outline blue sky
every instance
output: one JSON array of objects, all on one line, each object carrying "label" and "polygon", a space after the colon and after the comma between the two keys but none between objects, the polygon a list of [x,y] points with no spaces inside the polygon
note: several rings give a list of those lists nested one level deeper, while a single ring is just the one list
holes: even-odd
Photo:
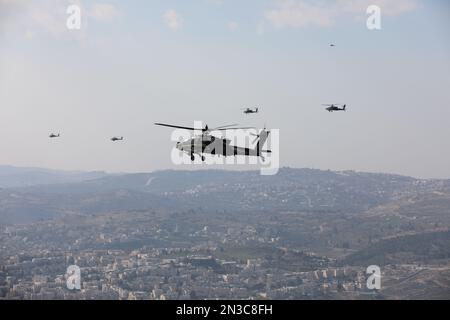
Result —
[{"label": "blue sky", "polygon": [[[1,104],[0,135],[9,138],[0,140],[0,164],[8,164],[69,169],[122,171],[133,172],[172,168],[170,131],[152,126],[153,122],[170,122],[189,125],[195,120],[202,120],[212,125],[236,123],[280,128],[281,165],[339,170],[352,169],[365,171],[390,172],[425,177],[450,178],[450,125],[450,92],[450,4],[443,0],[358,0],[315,1],[299,0],[229,1],[225,0],[159,1],[76,1],[82,8],[82,28],[73,32],[66,29],[66,9],[71,0],[14,1],[0,0],[0,100]],[[370,32],[366,27],[366,5],[378,3],[382,11],[382,30]],[[349,104],[347,114],[327,114],[319,105],[332,102]],[[261,106],[262,113],[252,118],[241,116],[240,107]],[[62,131],[65,140],[50,143],[46,137],[50,131]],[[112,145],[106,140],[112,135],[124,135],[127,144]]]}]

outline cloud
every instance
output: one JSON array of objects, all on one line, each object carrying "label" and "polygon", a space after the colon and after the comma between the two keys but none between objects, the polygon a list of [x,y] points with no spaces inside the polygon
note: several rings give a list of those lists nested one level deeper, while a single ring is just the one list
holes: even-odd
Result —
[{"label": "cloud", "polygon": [[59,34],[65,30],[65,19],[62,23],[58,23],[59,18],[64,18],[64,13],[65,7],[59,11],[48,1],[42,1],[42,3],[38,3],[34,1],[18,0],[0,0],[0,27],[2,32],[9,33],[18,31],[30,38],[37,31],[44,31],[53,34]]},{"label": "cloud", "polygon": [[90,8],[88,12],[89,16],[99,21],[110,21],[116,18],[118,14],[118,11],[116,7],[110,4],[99,3],[97,4],[93,4]]},{"label": "cloud", "polygon": [[236,30],[240,27],[239,26],[238,22],[234,21],[229,21],[227,25],[229,31],[233,32],[238,31]]},{"label": "cloud", "polygon": [[328,27],[334,25],[337,18],[344,16],[353,16],[356,18],[366,15],[366,10],[369,5],[377,5],[382,9],[382,14],[394,16],[416,9],[418,6],[418,0],[336,0],[332,1],[328,0],[318,0],[314,1],[308,0],[277,0],[275,6],[271,9],[266,11],[264,14],[265,19],[273,26],[277,28],[284,28],[288,27],[295,28],[299,28],[309,26]]},{"label": "cloud", "polygon": [[391,16],[399,15],[416,9],[419,5],[418,0],[337,0],[337,7],[341,9],[342,12],[358,14],[358,13],[362,14],[366,12],[367,7],[371,5],[376,5],[380,7],[383,14]]},{"label": "cloud", "polygon": [[171,30],[176,31],[182,29],[183,25],[183,19],[175,10],[171,9],[165,12],[163,16],[164,20],[166,24]]},{"label": "cloud", "polygon": [[81,8],[82,30],[89,20],[93,20],[101,22],[109,22],[116,18],[119,12],[117,8],[111,4],[97,3],[93,3],[85,8],[80,0],[65,1],[63,0],[42,0],[38,1],[18,0],[0,0],[0,31],[6,33],[13,33],[17,32],[21,33],[27,38],[31,38],[36,34],[42,33],[57,36],[67,32],[66,22],[68,17],[66,10],[69,5],[74,4],[79,5]]},{"label": "cloud", "polygon": [[265,15],[266,19],[275,27],[279,28],[286,27],[292,27],[296,28],[309,25],[324,26],[331,25],[335,14],[332,8],[324,6],[319,3],[311,3],[301,0],[295,1],[291,0],[289,1],[281,1],[277,8],[267,11]]}]

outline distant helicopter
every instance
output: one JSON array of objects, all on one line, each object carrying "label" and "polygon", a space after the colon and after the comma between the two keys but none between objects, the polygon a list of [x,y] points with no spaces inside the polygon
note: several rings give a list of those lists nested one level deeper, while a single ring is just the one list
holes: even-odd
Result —
[{"label": "distant helicopter", "polygon": [[177,142],[176,148],[190,155],[191,161],[195,161],[195,153],[200,156],[202,161],[206,161],[203,154],[219,155],[228,156],[254,156],[261,157],[263,161],[265,160],[262,153],[271,153],[271,150],[262,150],[263,147],[270,133],[271,132],[264,129],[257,135],[255,140],[256,146],[255,148],[247,148],[230,145],[231,141],[228,139],[216,137],[210,133],[214,131],[220,131],[244,129],[255,129],[253,128],[243,128],[233,127],[237,124],[217,127],[210,130],[207,125],[201,129],[197,129],[190,127],[186,127],[160,123],[155,123],[155,125],[189,130],[198,131],[196,130],[203,132],[195,136],[194,137],[181,142]]},{"label": "distant helicopter", "polygon": [[[346,111],[346,105],[344,104],[345,105],[331,104],[323,104],[323,106],[327,106],[329,107],[325,109],[330,112],[339,111]],[[338,107],[341,106],[342,106],[342,108]]]},{"label": "distant helicopter", "polygon": [[118,141],[123,141],[124,138],[122,137],[115,137],[111,138],[111,141],[115,142]]},{"label": "distant helicopter", "polygon": [[259,108],[257,107],[255,108],[246,108],[242,109],[244,114],[255,114],[259,112]]},{"label": "distant helicopter", "polygon": [[60,136],[59,132],[58,134],[51,133],[49,136],[49,138],[59,138]]}]

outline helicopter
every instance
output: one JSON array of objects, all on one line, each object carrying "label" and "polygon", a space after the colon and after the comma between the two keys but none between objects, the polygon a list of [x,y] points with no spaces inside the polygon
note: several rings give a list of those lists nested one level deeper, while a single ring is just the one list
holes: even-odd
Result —
[{"label": "helicopter", "polygon": [[51,133],[49,136],[49,138],[59,138],[60,136],[59,132],[58,134]]},{"label": "helicopter", "polygon": [[253,128],[233,127],[238,124],[221,126],[211,129],[206,125],[205,128],[199,129],[194,128],[161,123],[155,123],[155,125],[173,128],[184,129],[194,131],[201,131],[201,134],[197,134],[192,138],[177,143],[175,148],[190,155],[191,161],[195,161],[195,154],[198,154],[203,162],[205,161],[205,154],[228,156],[253,156],[260,157],[264,162],[265,160],[263,153],[272,153],[272,150],[264,150],[262,149],[270,133],[271,132],[264,128],[259,134],[250,134],[256,137],[253,143],[257,143],[255,148],[248,148],[231,145],[231,140],[224,138],[214,136],[211,133],[215,131],[221,131],[245,129],[255,129]]},{"label": "helicopter", "polygon": [[255,108],[246,108],[242,109],[244,114],[255,114],[259,112],[259,108],[257,107]]},{"label": "helicopter", "polygon": [[[331,104],[323,104],[323,106],[327,106],[326,110],[330,112],[339,111],[346,111],[346,105],[344,104],[345,105]],[[342,108],[338,107],[341,106],[342,106]]]},{"label": "helicopter", "polygon": [[124,138],[122,137],[115,137],[111,138],[111,141],[115,142],[118,141],[123,141]]}]

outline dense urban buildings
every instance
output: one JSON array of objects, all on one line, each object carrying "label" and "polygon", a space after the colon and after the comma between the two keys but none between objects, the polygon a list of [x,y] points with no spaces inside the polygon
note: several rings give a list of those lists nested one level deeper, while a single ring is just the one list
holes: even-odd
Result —
[{"label": "dense urban buildings", "polygon": [[[159,172],[151,174],[94,177],[86,181],[41,186],[19,186],[1,189],[0,268],[0,299],[397,299],[450,298],[450,213],[450,182],[443,180],[419,180],[399,176],[284,168],[277,177],[262,177],[256,172]],[[81,273],[79,290],[68,290],[66,269],[72,265],[79,266]],[[373,290],[367,286],[369,265],[378,265],[381,271],[381,288]],[[30,223],[10,223],[11,213],[21,220],[26,216]]]}]

